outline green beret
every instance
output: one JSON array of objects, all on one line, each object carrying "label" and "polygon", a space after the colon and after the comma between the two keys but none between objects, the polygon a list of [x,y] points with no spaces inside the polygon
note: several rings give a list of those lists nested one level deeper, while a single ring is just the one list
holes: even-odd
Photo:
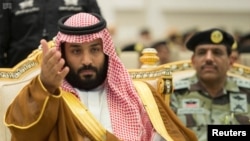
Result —
[{"label": "green beret", "polygon": [[197,46],[197,45],[206,44],[220,44],[225,45],[230,52],[234,49],[238,47],[234,45],[236,43],[233,37],[233,36],[226,32],[222,30],[217,28],[207,30],[198,32],[191,36],[189,40],[186,42],[186,46],[189,50],[194,51]]}]

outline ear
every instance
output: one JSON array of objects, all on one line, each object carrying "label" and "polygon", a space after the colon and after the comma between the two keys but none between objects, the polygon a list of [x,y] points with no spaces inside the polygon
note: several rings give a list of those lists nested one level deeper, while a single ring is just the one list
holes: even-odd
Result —
[{"label": "ear", "polygon": [[231,67],[233,64],[233,63],[237,62],[237,60],[238,58],[233,57],[235,56],[230,55],[229,58],[229,62]]},{"label": "ear", "polygon": [[195,58],[194,54],[192,54],[191,58],[191,62],[193,66],[195,63],[195,61],[194,56]]},{"label": "ear", "polygon": [[228,69],[232,68],[233,65],[236,61],[232,56],[228,56],[229,62],[228,61],[229,65]]},{"label": "ear", "polygon": [[231,55],[230,56],[230,61],[233,63],[235,63],[239,61],[239,53],[236,51],[232,51]]}]

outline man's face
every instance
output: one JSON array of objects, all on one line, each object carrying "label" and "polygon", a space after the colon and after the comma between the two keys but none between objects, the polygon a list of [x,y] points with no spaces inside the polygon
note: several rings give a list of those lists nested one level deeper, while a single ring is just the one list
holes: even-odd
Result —
[{"label": "man's face", "polygon": [[102,41],[101,39],[97,39],[87,43],[65,43],[64,52],[66,64],[70,69],[70,71],[66,77],[66,80],[74,87],[85,90],[89,90],[97,87],[103,83],[106,78],[108,66],[108,57],[104,54]]},{"label": "man's face", "polygon": [[232,64],[232,60],[230,60],[230,58],[227,53],[225,45],[202,44],[204,45],[198,45],[196,48],[192,57],[192,63],[196,71],[199,78],[204,81],[209,81],[213,82],[224,79],[226,76],[227,71],[229,70]]},{"label": "man's face", "polygon": [[168,49],[166,45],[163,44],[159,45],[157,48],[156,46],[157,54],[160,60],[160,64],[164,64],[169,62],[169,58],[170,54]]}]

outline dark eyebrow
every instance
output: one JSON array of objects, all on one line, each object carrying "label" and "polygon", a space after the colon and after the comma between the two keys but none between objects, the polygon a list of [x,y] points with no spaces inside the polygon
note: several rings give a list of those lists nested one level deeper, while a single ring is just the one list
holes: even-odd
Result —
[{"label": "dark eyebrow", "polygon": [[76,48],[81,46],[77,44],[76,44],[71,44],[70,47]]},{"label": "dark eyebrow", "polygon": [[102,44],[98,42],[96,43],[94,43],[89,46],[93,47],[98,46]]}]

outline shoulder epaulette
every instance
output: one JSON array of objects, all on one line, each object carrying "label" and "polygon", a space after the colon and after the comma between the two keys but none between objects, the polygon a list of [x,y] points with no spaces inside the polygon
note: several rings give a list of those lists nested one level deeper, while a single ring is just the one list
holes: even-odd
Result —
[{"label": "shoulder epaulette", "polygon": [[250,89],[250,80],[242,79],[234,77],[231,77],[230,80],[234,80],[232,81],[236,82],[237,86],[239,87],[246,88]]},{"label": "shoulder epaulette", "polygon": [[176,82],[174,82],[174,88],[175,92],[177,90],[189,89],[190,85],[190,80],[184,79],[186,80],[180,80]]}]

